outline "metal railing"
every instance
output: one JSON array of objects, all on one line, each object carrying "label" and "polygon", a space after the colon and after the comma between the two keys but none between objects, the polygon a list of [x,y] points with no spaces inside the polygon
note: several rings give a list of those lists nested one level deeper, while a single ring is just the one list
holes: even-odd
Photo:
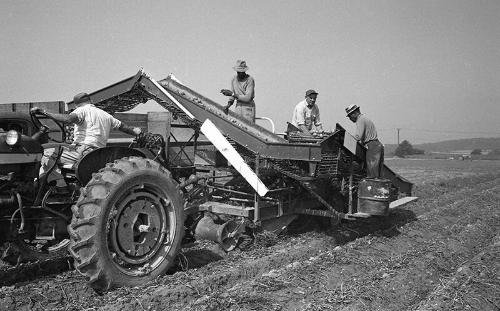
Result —
[{"label": "metal railing", "polygon": [[256,120],[264,120],[268,121],[271,125],[271,132],[274,133],[275,133],[275,127],[274,123],[272,119],[267,117],[255,117]]}]

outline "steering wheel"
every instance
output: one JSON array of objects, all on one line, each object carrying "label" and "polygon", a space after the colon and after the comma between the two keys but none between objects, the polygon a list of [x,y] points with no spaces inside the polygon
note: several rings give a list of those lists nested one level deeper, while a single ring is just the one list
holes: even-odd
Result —
[{"label": "steering wheel", "polygon": [[[57,120],[52,117],[44,112],[38,111],[39,112],[30,111],[30,116],[32,122],[38,131],[43,126],[44,126],[48,128],[47,136],[49,140],[58,143],[65,143],[66,141],[66,132],[65,128],[64,123]],[[53,132],[50,128],[50,127],[40,121],[39,115],[44,116],[49,119],[53,120],[55,124],[59,127],[61,131],[62,139],[60,140],[54,138],[49,135],[48,133]]]}]

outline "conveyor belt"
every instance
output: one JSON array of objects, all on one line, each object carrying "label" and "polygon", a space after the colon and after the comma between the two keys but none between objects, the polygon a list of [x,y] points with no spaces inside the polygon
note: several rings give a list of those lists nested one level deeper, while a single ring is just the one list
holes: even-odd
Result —
[{"label": "conveyor belt", "polygon": [[157,82],[178,100],[178,102],[193,114],[195,118],[201,122],[209,118],[218,128],[222,133],[254,153],[258,153],[263,158],[284,159],[314,161],[321,161],[321,145],[316,143],[290,143],[283,138],[254,123],[251,123],[241,118],[232,112],[225,114],[222,106],[185,86],[170,76]]}]

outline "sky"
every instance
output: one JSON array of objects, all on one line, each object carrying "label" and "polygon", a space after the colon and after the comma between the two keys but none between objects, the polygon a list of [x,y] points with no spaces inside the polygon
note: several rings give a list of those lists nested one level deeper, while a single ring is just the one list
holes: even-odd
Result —
[{"label": "sky", "polygon": [[[346,118],[344,108],[357,103],[363,113],[375,123],[381,141],[386,144],[397,143],[397,128],[401,139],[407,139],[413,144],[474,137],[500,137],[500,0],[383,0],[265,1],[216,0],[206,1],[50,1],[0,0],[0,80],[1,86],[0,103],[62,100],[68,103],[75,94],[83,91],[92,92],[134,75],[141,67],[158,81],[171,73],[190,88],[221,104],[227,100],[219,91],[229,87],[237,58],[245,60],[250,68],[248,72],[255,80],[257,116],[270,117],[276,124],[277,132],[282,132],[291,117],[294,106],[304,98],[305,90],[313,88],[319,93],[317,102],[325,130],[333,129],[338,122],[353,133],[354,125]],[[149,103],[135,108],[132,112],[143,112],[163,109]]]}]

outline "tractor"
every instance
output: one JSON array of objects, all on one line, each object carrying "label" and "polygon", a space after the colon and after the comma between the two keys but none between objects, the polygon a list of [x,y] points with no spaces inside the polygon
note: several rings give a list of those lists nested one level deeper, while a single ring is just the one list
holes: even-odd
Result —
[{"label": "tractor", "polygon": [[25,132],[15,146],[7,131],[5,138],[0,134],[0,150],[16,153],[15,160],[26,154],[31,154],[29,165],[16,163],[15,167],[1,170],[0,202],[3,240],[30,250],[34,257],[61,255],[67,244],[76,269],[88,279],[88,283],[95,291],[102,293],[116,287],[141,285],[162,275],[173,266],[184,240],[212,240],[228,251],[249,246],[256,231],[280,232],[301,214],[323,217],[331,227],[342,221],[351,221],[371,217],[383,217],[390,214],[390,209],[413,201],[411,183],[384,165],[381,179],[365,179],[364,148],[338,123],[334,132],[318,136],[305,136],[290,126],[285,134],[279,135],[241,118],[232,112],[226,113],[223,106],[192,90],[171,75],[158,82],[141,69],[137,74],[89,94],[93,105],[112,114],[128,111],[141,104],[154,100],[168,112],[159,131],[138,136],[127,146],[107,146],[88,153],[75,166],[60,169],[73,191],[69,197],[61,198],[52,192],[53,185],[37,178],[38,165],[44,148],[58,148],[65,142],[46,143],[42,139],[52,132],[42,123],[43,116],[31,115],[34,126],[40,129],[36,134]]}]

